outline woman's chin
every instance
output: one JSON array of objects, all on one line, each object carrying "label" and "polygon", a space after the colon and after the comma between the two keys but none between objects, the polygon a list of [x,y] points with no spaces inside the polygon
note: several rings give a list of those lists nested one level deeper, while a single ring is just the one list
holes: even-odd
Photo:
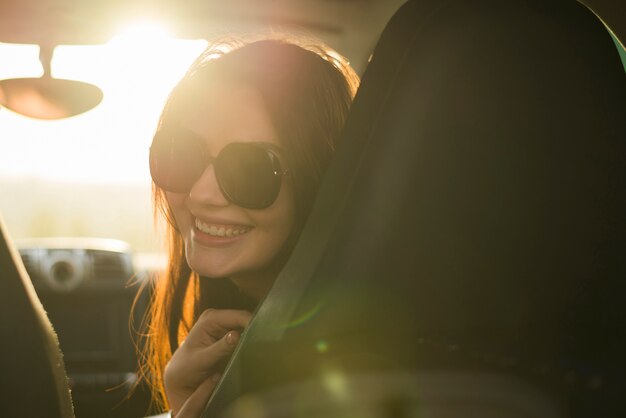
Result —
[{"label": "woman's chin", "polygon": [[188,259],[188,263],[192,271],[196,272],[199,276],[204,277],[211,279],[227,278],[233,276],[231,275],[236,274],[237,270],[226,266],[221,266],[216,263],[207,263],[207,259],[197,262]]}]

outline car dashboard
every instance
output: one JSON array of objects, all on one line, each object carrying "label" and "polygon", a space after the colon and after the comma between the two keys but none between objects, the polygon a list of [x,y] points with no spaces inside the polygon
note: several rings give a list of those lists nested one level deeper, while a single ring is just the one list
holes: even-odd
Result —
[{"label": "car dashboard", "polygon": [[135,311],[132,309],[139,285],[147,274],[134,266],[134,256],[129,245],[123,241],[107,239],[63,238],[33,239],[18,241],[16,245],[39,298],[50,319],[57,334],[64,357],[77,416],[128,416],[128,408],[137,409],[135,416],[141,416],[147,409],[146,399],[141,399],[140,393],[132,399],[124,401],[137,380],[136,333],[132,330],[137,328],[145,309],[147,297],[138,298]]}]

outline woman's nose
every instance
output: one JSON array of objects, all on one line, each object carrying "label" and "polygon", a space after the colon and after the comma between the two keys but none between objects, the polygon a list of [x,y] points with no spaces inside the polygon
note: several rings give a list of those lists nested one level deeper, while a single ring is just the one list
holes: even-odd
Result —
[{"label": "woman's nose", "polygon": [[230,203],[223,194],[220,188],[215,174],[214,165],[210,164],[203,172],[193,185],[189,193],[189,198],[192,203],[204,205],[219,206],[226,206]]}]

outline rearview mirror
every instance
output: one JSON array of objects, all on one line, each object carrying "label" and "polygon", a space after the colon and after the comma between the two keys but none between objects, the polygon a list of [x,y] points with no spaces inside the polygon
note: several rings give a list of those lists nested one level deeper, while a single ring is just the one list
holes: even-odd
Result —
[{"label": "rearview mirror", "polygon": [[39,78],[19,78],[0,80],[0,105],[5,107],[15,112],[32,118],[48,120],[66,118],[86,112],[99,104],[103,97],[102,91],[94,85],[80,81],[52,78],[50,71],[50,65],[54,49],[53,47],[40,46],[40,53],[39,57],[44,70],[43,76]]}]

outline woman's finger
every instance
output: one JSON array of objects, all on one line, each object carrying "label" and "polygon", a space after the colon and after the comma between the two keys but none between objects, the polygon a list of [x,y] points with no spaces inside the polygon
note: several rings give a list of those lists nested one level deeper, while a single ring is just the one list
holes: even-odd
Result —
[{"label": "woman's finger", "polygon": [[165,371],[164,380],[167,396],[173,411],[181,407],[181,406],[196,389],[200,385],[215,373],[223,370],[225,366],[240,338],[239,332],[235,331],[231,331],[222,338],[209,347],[191,353],[183,358],[175,355],[166,367]]},{"label": "woman's finger", "polygon": [[240,339],[241,330],[248,324],[251,316],[250,312],[235,310],[206,310],[191,330],[185,341],[173,355],[165,368],[164,375],[164,383],[168,399],[173,411],[180,409],[199,386],[215,373],[222,371]]},{"label": "woman's finger", "polygon": [[201,415],[208,401],[221,377],[220,373],[215,373],[209,378],[202,382],[196,390],[187,400],[183,405],[178,413],[172,410],[172,418],[199,418]]},{"label": "woman's finger", "polygon": [[231,331],[210,346],[196,349],[185,356],[184,362],[180,355],[171,360],[166,367],[166,372],[169,383],[176,383],[179,379],[171,380],[172,375],[179,376],[188,382],[185,386],[190,387],[194,387],[213,373],[221,370],[230,356],[231,356],[240,338],[240,333],[236,331]]},{"label": "woman's finger", "polygon": [[229,330],[243,330],[248,324],[252,316],[251,312],[240,310],[224,310],[210,309],[203,312],[195,323],[186,339],[186,344],[208,346],[225,335]]},{"label": "woman's finger", "polygon": [[212,345],[196,352],[197,360],[195,366],[202,370],[207,370],[220,371],[220,365],[223,366],[228,358],[231,356],[240,338],[240,333],[237,331],[230,331],[223,337]]}]

